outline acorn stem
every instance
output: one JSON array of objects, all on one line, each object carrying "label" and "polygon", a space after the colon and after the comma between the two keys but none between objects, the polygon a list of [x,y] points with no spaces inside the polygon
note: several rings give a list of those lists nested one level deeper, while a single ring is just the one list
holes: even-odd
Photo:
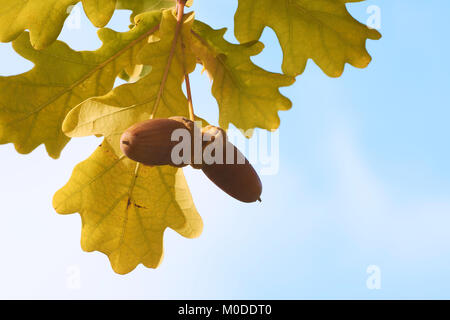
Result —
[{"label": "acorn stem", "polygon": [[[187,96],[189,111],[189,117],[191,121],[195,121],[195,116],[192,97],[190,82],[189,74],[186,71],[185,58],[184,60],[185,55],[184,51],[185,47],[182,34],[180,34],[181,48],[182,49],[183,65],[184,71]],[[186,1],[184,0],[178,0],[177,3],[177,7],[178,13],[180,10],[184,10],[184,8]]]},{"label": "acorn stem", "polygon": [[193,104],[191,90],[190,83],[189,74],[185,73],[185,77],[187,96],[188,100],[189,112],[189,117],[191,121],[195,121],[195,117]]},{"label": "acorn stem", "polygon": [[169,56],[163,76],[157,97],[151,114],[150,119],[154,118],[158,109],[160,101],[161,101],[166,83],[168,78],[169,73],[173,58],[174,58],[179,38],[180,38],[183,24],[184,10],[185,5],[187,0],[177,0],[177,23],[171,49],[169,55]]}]

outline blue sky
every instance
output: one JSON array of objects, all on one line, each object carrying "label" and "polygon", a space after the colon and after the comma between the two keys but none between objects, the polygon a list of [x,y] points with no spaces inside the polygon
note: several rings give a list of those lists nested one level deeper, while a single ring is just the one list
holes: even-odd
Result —
[{"label": "blue sky", "polygon": [[[83,253],[80,247],[80,219],[78,215],[58,216],[51,207],[52,194],[67,181],[74,165],[88,157],[100,141],[94,137],[73,140],[57,161],[48,158],[42,146],[27,156],[18,155],[11,145],[0,146],[1,163],[0,174],[1,213],[0,238],[3,262],[0,266],[0,298],[290,298],[450,298],[450,232],[450,161],[448,121],[450,117],[449,98],[450,70],[447,16],[450,6],[447,1],[383,1],[364,1],[349,5],[350,12],[362,22],[368,20],[367,7],[376,3],[381,9],[383,38],[379,41],[368,41],[368,48],[374,60],[368,68],[362,70],[348,66],[340,79],[327,78],[311,61],[294,86],[282,90],[293,102],[292,110],[280,113],[280,169],[277,175],[263,176],[264,191],[262,204],[241,204],[216,189],[198,172],[185,170],[198,209],[205,222],[204,234],[198,239],[188,241],[169,229],[165,235],[165,256],[163,264],[156,271],[140,267],[125,277],[113,273],[105,256],[99,253]],[[228,27],[227,39],[234,41],[232,23],[237,1],[217,1],[195,0],[196,16],[216,28]],[[218,115],[216,102],[209,93],[210,83],[206,76],[196,72],[192,77],[194,100],[198,113],[214,122]],[[77,50],[93,50],[100,45],[94,29],[83,15],[80,29],[65,28],[60,38]],[[266,29],[261,40],[267,47],[254,61],[272,71],[280,71],[282,54],[272,30]],[[0,44],[0,75],[11,75],[27,71],[33,65],[13,53],[9,44]],[[367,289],[367,267],[376,265],[381,271],[381,289]],[[128,13],[122,12],[115,15],[109,27],[118,30],[126,30]],[[79,276],[79,289],[69,285],[74,269]]]}]

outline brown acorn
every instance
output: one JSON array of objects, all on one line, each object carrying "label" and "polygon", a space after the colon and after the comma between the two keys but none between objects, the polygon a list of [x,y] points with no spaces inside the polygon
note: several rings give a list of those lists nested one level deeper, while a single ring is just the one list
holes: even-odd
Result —
[{"label": "brown acorn", "polygon": [[[203,170],[206,176],[227,194],[243,202],[250,202],[261,201],[262,185],[259,177],[253,167],[245,157],[233,144],[228,141],[226,133],[223,129],[213,126],[207,126],[200,131],[193,121],[182,117],[173,117],[168,119],[152,119],[135,124],[124,132],[120,140],[121,149],[126,156],[131,159],[149,166],[169,165],[177,167],[183,167],[190,163],[192,167]],[[178,129],[186,129],[191,138],[191,154],[188,161],[180,164],[174,163],[172,159],[172,150],[180,141],[172,141],[172,133]],[[202,138],[200,142],[201,159],[199,163],[194,164],[194,144],[199,142],[194,140],[197,135]]]},{"label": "brown acorn", "polygon": [[120,140],[120,146],[123,153],[129,158],[133,160],[149,166],[170,165],[177,167],[183,167],[187,165],[183,163],[179,164],[172,163],[172,150],[180,141],[172,141],[172,135],[175,130],[180,129],[184,129],[190,131],[190,120],[180,117],[174,119],[154,119],[143,121],[132,126],[123,133]]},{"label": "brown acorn", "polygon": [[213,147],[213,143],[216,143],[218,139],[223,139],[223,143],[219,144],[223,146],[223,155],[216,158],[222,158],[222,162],[210,163],[209,159],[204,159],[204,164],[202,170],[209,179],[225,192],[236,199],[248,203],[257,201],[261,201],[260,197],[262,192],[262,184],[260,179],[254,168],[240,151],[231,143],[227,139],[224,130],[217,127],[209,126],[202,130],[203,136],[208,135],[213,138],[206,148],[209,146]]}]

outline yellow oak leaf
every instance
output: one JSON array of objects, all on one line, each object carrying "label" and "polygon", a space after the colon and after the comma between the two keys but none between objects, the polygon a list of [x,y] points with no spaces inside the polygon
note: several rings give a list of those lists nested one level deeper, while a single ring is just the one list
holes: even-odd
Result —
[{"label": "yellow oak leaf", "polygon": [[53,206],[59,214],[80,213],[82,221],[81,247],[86,251],[100,251],[107,255],[115,272],[122,274],[130,272],[140,263],[149,268],[156,268],[161,262],[163,255],[163,235],[166,228],[171,228],[186,238],[196,238],[202,233],[203,223],[193,203],[189,189],[182,170],[167,166],[153,168],[137,164],[125,157],[118,157],[109,144],[105,141],[91,157],[76,166],[69,183],[54,195]]},{"label": "yellow oak leaf", "polygon": [[117,2],[117,9],[125,9],[133,11],[132,12],[131,18],[133,21],[133,17],[140,13],[155,10],[163,9],[167,9],[171,8],[175,6],[176,2],[175,0],[119,0]]},{"label": "yellow oak leaf", "polygon": [[50,156],[54,158],[59,157],[61,151],[69,140],[62,132],[61,125],[68,111],[84,100],[93,96],[105,94],[112,89],[117,75],[127,66],[136,64],[136,55],[141,47],[146,44],[148,37],[157,30],[161,16],[161,12],[154,12],[140,15],[136,17],[136,26],[128,32],[118,33],[109,29],[100,29],[98,33],[103,44],[101,48],[96,51],[88,52],[76,52],[59,40],[40,52],[31,47],[27,33],[22,34],[13,44],[14,49],[25,58],[34,62],[35,66],[31,71],[20,75],[7,77],[0,77],[0,144],[14,143],[18,153],[28,153],[44,142]]},{"label": "yellow oak leaf", "polygon": [[152,66],[151,72],[137,82],[121,85],[104,96],[91,98],[83,102],[69,112],[63,124],[63,130],[69,137],[77,137],[93,135],[116,136],[120,134],[130,126],[135,123],[149,118],[153,111],[157,109],[157,117],[165,118],[172,116],[188,116],[188,103],[182,89],[185,72],[190,73],[195,69],[196,57],[190,52],[189,48],[181,48],[181,38],[189,42],[190,33],[194,18],[193,13],[185,14],[179,39],[174,43],[175,31],[177,22],[174,10],[170,9],[162,12],[163,17],[160,24],[159,32],[155,34],[152,41],[142,48],[138,56],[139,63]]},{"label": "yellow oak leaf", "polygon": [[208,74],[213,81],[212,92],[219,104],[219,123],[221,127],[227,128],[231,122],[238,128],[245,131],[257,127],[270,130],[278,128],[280,123],[278,110],[287,110],[291,108],[291,102],[278,91],[280,87],[292,85],[295,80],[293,77],[269,72],[253,64],[250,57],[259,54],[265,46],[261,43],[254,41],[250,43],[238,45],[227,42],[223,37],[227,29],[215,30],[202,22],[196,21],[193,28],[194,35],[191,39],[191,45],[192,49],[203,65]]},{"label": "yellow oak leaf", "polygon": [[[30,38],[32,46],[39,50],[46,47],[55,41],[60,33],[64,23],[74,5],[81,0],[29,0],[25,1],[21,0],[2,0],[0,8],[0,42],[9,42],[17,38],[26,29],[30,30]],[[82,0],[83,6],[86,13],[89,18],[96,27],[103,27],[108,23],[114,12],[117,0]]]},{"label": "yellow oak leaf", "polygon": [[70,12],[70,7],[76,4],[80,0],[29,0],[25,1],[11,0],[2,0],[0,7],[0,42],[9,42],[15,39],[26,29],[30,30],[30,38],[32,46],[37,49],[42,49],[54,42],[58,36],[63,26],[65,20]]},{"label": "yellow oak leaf", "polygon": [[[90,99],[80,104],[67,115],[62,128],[69,136],[100,135],[106,136],[104,142],[90,158],[77,166],[68,184],[55,194],[53,203],[57,212],[63,214],[79,212],[82,218],[83,224],[81,245],[85,251],[99,251],[108,255],[114,271],[121,274],[128,273],[141,263],[148,267],[155,268],[160,264],[163,254],[163,232],[168,226],[187,238],[194,238],[201,234],[203,225],[193,203],[191,195],[181,169],[165,166],[151,168],[137,163],[122,155],[119,145],[119,138],[123,131],[133,124],[141,120],[148,119],[158,105],[158,115],[165,117],[176,115],[187,115],[188,111],[187,101],[181,89],[185,70],[192,72],[195,67],[195,57],[186,52],[181,45],[181,38],[175,37],[177,22],[173,10],[164,10],[162,16],[159,31],[151,37],[151,41],[142,48],[138,56],[138,63],[152,66],[151,72],[134,83],[120,86],[104,96]],[[187,14],[181,26],[181,36],[189,37],[193,21],[193,14]]]},{"label": "yellow oak leaf", "polygon": [[238,40],[243,43],[259,39],[266,25],[273,29],[278,37],[284,54],[283,67],[283,72],[294,76],[303,73],[308,59],[312,59],[326,74],[332,77],[338,77],[343,73],[345,62],[359,68],[364,68],[370,63],[371,58],[365,47],[366,39],[376,40],[381,37],[380,33],[360,23],[351,16],[346,7],[347,3],[364,1],[361,0],[239,0],[238,9],[235,16],[235,34]]},{"label": "yellow oak leaf", "polygon": [[110,20],[116,9],[128,9],[133,11],[132,22],[137,14],[149,11],[173,7],[175,6],[175,0],[25,0],[2,0],[0,8],[0,42],[9,42],[14,40],[25,30],[30,30],[30,40],[32,45],[35,49],[40,50],[50,45],[56,40],[62,29],[64,22],[69,15],[74,5],[81,1],[85,12],[92,23],[99,28],[104,27]]},{"label": "yellow oak leaf", "polygon": [[82,0],[84,10],[86,14],[90,20],[95,26],[100,28],[105,26],[110,20],[116,8],[116,4],[117,0]]}]

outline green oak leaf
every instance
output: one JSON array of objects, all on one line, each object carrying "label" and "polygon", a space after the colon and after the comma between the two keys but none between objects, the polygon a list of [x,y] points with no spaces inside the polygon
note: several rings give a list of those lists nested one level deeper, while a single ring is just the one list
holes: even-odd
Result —
[{"label": "green oak leaf", "polygon": [[223,38],[227,29],[215,30],[200,21],[196,21],[193,28],[192,49],[203,65],[208,74],[213,81],[212,92],[219,104],[219,123],[221,127],[227,128],[231,122],[238,128],[245,131],[257,127],[270,130],[278,128],[280,123],[278,115],[278,110],[287,110],[291,108],[291,102],[278,91],[280,87],[292,85],[296,79],[289,76],[269,72],[253,64],[250,57],[259,54],[265,46],[261,43],[254,41],[250,43],[238,45],[230,43]]},{"label": "green oak leaf", "polygon": [[101,48],[96,51],[77,52],[69,48],[65,43],[58,41],[44,50],[38,51],[32,48],[27,33],[22,34],[13,44],[14,49],[25,58],[34,62],[35,66],[31,71],[17,76],[0,77],[0,144],[14,143],[18,153],[28,153],[43,143],[51,157],[58,158],[61,151],[69,140],[60,129],[67,112],[81,102],[93,96],[105,94],[112,89],[117,75],[128,66],[136,64],[136,54],[146,43],[149,36],[157,30],[161,16],[161,12],[145,13],[136,17],[136,26],[128,32],[118,33],[109,29],[100,29],[98,33],[103,44]]},{"label": "green oak leaf", "polygon": [[296,76],[304,71],[308,59],[312,59],[326,74],[332,77],[338,77],[343,73],[345,62],[359,68],[364,68],[370,63],[371,58],[365,47],[366,39],[376,40],[381,37],[380,33],[360,23],[351,16],[346,7],[347,3],[364,1],[361,0],[238,0],[239,4],[235,17],[235,34],[238,40],[243,43],[259,39],[265,27],[268,26],[274,30],[280,42],[284,55],[282,68],[284,73]]}]

